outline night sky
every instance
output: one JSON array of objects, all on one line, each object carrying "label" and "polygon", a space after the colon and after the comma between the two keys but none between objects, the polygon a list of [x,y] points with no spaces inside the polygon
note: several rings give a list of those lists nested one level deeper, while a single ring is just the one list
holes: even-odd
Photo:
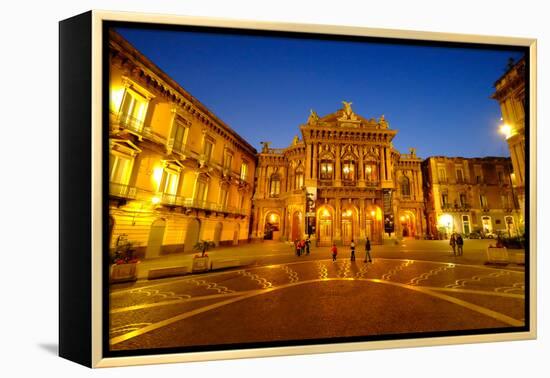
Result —
[{"label": "night sky", "polygon": [[120,34],[220,118],[260,151],[260,141],[272,141],[272,147],[286,147],[299,132],[299,125],[307,121],[310,109],[314,109],[321,117],[340,109],[343,101],[351,101],[354,112],[368,118],[379,118],[383,113],[391,128],[399,131],[394,140],[394,145],[401,153],[408,153],[408,147],[417,147],[417,155],[423,158],[438,155],[472,157],[495,156],[509,156],[507,145],[498,130],[501,115],[498,102],[490,98],[494,83],[505,71],[509,58],[520,59],[522,52],[458,48],[285,38],[201,33],[197,32],[116,28]]}]

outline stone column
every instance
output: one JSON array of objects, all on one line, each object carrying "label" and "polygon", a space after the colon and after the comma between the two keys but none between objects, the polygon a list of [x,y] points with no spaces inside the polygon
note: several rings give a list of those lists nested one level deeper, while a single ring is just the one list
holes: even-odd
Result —
[{"label": "stone column", "polygon": [[311,156],[312,150],[312,146],[311,144],[307,144],[306,147],[306,158],[305,171],[306,169],[305,176],[305,180],[311,179],[312,178],[311,171],[312,161]]},{"label": "stone column", "polygon": [[386,165],[385,158],[385,148],[380,148],[380,179],[381,181],[385,181],[386,179],[385,169]]},{"label": "stone column", "polygon": [[313,158],[312,162],[313,166],[313,173],[312,178],[316,180],[317,178],[317,173],[319,165],[318,160],[318,145],[316,142],[313,146]]},{"label": "stone column", "polygon": [[362,187],[365,186],[365,170],[364,163],[362,155],[362,154],[360,151],[359,158],[359,162],[358,167],[359,171],[358,178],[358,186]]},{"label": "stone column", "polygon": [[334,166],[335,172],[335,183],[334,181],[335,186],[341,186],[341,172],[340,153],[340,147],[339,143],[336,147],[335,168]]},{"label": "stone column", "polygon": [[365,231],[366,227],[365,223],[366,219],[365,208],[365,199],[361,197],[360,201],[359,218],[360,238],[360,239],[365,240],[366,238]]},{"label": "stone column", "polygon": [[341,240],[341,202],[340,198],[335,198],[335,204],[334,225],[334,242],[338,244]]}]

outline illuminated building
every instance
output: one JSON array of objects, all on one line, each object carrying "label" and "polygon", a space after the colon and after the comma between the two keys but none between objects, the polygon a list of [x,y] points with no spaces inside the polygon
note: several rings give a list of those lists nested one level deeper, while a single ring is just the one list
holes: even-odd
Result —
[{"label": "illuminated building", "polygon": [[211,240],[220,245],[235,245],[248,239],[251,202],[254,180],[256,150],[233,130],[120,36],[111,31],[109,42],[110,65],[109,140],[109,237],[111,249],[122,239],[137,243],[139,255],[151,258],[174,252],[191,251],[199,240]]},{"label": "illuminated building", "polygon": [[489,233],[501,233],[512,236],[517,235],[520,215],[519,205],[513,189],[510,175],[512,168],[510,159],[501,157],[472,158],[450,157],[430,157],[423,162],[424,192],[426,199],[427,230],[428,234],[436,238],[448,238],[451,232],[456,232],[468,235],[472,232]]},{"label": "illuminated building", "polygon": [[348,245],[353,238],[356,242],[362,242],[368,237],[373,243],[381,243],[384,237],[406,236],[422,238],[425,233],[424,202],[422,184],[421,160],[412,148],[409,154],[400,154],[392,145],[392,140],[398,131],[390,129],[383,115],[378,119],[367,119],[354,113],[349,102],[343,102],[344,108],[320,118],[313,110],[306,123],[300,126],[301,140],[297,135],[287,148],[271,148],[269,142],[264,142],[262,151],[258,155],[255,192],[253,202],[252,237],[259,239],[294,240],[304,238],[309,233],[319,245],[341,244]]},{"label": "illuminated building", "polygon": [[513,174],[512,178],[513,186],[517,194],[521,211],[520,226],[523,230],[525,209],[525,173],[526,169],[525,148],[525,99],[526,63],[524,57],[514,64],[512,64],[504,75],[495,82],[495,92],[492,97],[498,101],[501,108],[503,123],[500,127],[501,132],[507,140],[513,167]]}]

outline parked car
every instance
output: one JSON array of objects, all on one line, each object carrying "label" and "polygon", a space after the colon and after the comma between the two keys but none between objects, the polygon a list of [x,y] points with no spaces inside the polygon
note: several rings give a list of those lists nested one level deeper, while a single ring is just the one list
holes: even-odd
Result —
[{"label": "parked car", "polygon": [[469,239],[482,239],[482,236],[480,232],[475,231],[473,232],[472,232],[468,235]]},{"label": "parked car", "polygon": [[497,238],[497,234],[492,232],[485,232],[484,234],[484,238],[491,239],[495,239]]}]

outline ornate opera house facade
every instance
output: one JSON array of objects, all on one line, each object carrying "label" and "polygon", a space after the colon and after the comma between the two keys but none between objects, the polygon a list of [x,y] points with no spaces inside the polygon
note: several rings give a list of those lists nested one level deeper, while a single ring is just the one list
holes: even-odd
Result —
[{"label": "ornate opera house facade", "polygon": [[422,238],[426,231],[421,161],[412,148],[409,154],[401,154],[391,145],[396,133],[382,115],[379,119],[368,119],[354,113],[350,103],[343,101],[343,108],[331,114],[320,117],[312,110],[306,123],[300,126],[301,138],[296,136],[288,148],[271,148],[268,141],[263,143],[263,148],[258,156],[252,218],[252,239],[269,239],[296,240],[310,234],[320,246],[333,243],[347,245],[353,240],[360,243],[368,238],[374,243],[381,243],[385,237],[406,236]]}]

